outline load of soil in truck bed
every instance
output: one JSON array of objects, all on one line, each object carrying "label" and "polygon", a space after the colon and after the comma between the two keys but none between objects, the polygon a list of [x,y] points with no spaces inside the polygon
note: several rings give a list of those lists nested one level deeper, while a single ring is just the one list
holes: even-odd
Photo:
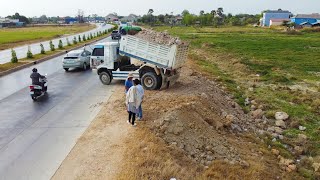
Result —
[{"label": "load of soil in truck bed", "polygon": [[157,32],[149,29],[145,29],[134,35],[137,37],[143,39],[147,41],[154,42],[159,44],[166,45],[170,46],[175,44],[178,45],[188,45],[188,43],[186,42],[184,42],[177,37],[172,37],[167,31],[161,32]]}]

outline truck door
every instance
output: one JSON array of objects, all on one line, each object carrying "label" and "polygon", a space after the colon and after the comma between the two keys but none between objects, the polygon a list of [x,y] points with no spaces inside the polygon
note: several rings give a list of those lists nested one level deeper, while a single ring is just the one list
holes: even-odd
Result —
[{"label": "truck door", "polygon": [[91,57],[90,64],[92,68],[92,69],[96,69],[100,64],[104,62],[104,46],[102,45],[96,45],[93,50]]}]

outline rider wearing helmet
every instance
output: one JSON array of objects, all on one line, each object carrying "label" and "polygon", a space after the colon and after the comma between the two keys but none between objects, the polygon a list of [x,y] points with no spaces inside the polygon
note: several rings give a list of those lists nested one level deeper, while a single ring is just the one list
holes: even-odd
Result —
[{"label": "rider wearing helmet", "polygon": [[40,78],[45,78],[45,76],[43,76],[38,73],[36,68],[33,68],[32,71],[32,75],[31,73],[30,77],[32,80],[32,84],[34,85],[38,85],[42,86],[42,89],[44,84],[40,82]]}]

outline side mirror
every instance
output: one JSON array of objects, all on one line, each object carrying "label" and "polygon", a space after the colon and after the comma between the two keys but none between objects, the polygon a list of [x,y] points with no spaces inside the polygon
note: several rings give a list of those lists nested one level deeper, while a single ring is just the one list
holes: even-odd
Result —
[{"label": "side mirror", "polygon": [[104,61],[102,60],[99,62],[104,63]]},{"label": "side mirror", "polygon": [[66,55],[68,52],[69,51],[65,51]]}]

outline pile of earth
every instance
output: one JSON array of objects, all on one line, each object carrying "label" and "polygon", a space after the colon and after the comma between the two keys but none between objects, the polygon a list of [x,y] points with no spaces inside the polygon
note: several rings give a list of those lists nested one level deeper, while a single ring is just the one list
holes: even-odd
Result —
[{"label": "pile of earth", "polygon": [[239,149],[251,142],[241,139],[239,135],[248,132],[258,132],[261,126],[265,126],[264,120],[254,121],[251,114],[244,113],[241,107],[235,102],[231,96],[224,92],[218,84],[193,71],[188,68],[183,68],[181,77],[177,83],[170,89],[164,91],[150,92],[146,92],[146,99],[144,104],[146,124],[157,136],[162,138],[170,146],[175,146],[185,152],[188,157],[205,166],[209,166],[214,160],[223,160],[233,164],[239,164],[243,166],[250,166],[244,157],[252,153],[249,148],[246,153]]},{"label": "pile of earth", "polygon": [[142,39],[160,44],[166,45],[170,46],[175,44],[180,45],[188,45],[188,43],[182,41],[177,37],[173,37],[170,35],[169,35],[167,31],[163,32],[159,32],[148,29],[143,29],[143,30],[136,34],[135,36]]}]

